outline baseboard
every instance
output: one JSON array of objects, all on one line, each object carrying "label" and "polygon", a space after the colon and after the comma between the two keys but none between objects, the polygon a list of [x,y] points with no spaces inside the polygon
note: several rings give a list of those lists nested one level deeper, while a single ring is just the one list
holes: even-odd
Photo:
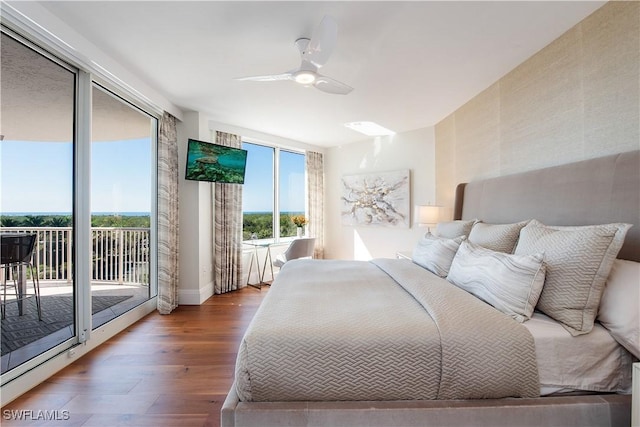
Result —
[{"label": "baseboard", "polygon": [[214,291],[213,282],[210,282],[196,290],[192,289],[178,289],[178,305],[201,305],[205,301],[212,296]]}]

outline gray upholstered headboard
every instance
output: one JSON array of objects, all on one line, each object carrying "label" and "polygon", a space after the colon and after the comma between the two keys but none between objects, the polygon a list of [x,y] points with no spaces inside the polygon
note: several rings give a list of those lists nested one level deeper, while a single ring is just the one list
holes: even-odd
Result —
[{"label": "gray upholstered headboard", "polygon": [[488,223],[510,223],[534,218],[550,225],[585,225],[621,222],[634,224],[628,233],[618,258],[636,261],[640,261],[640,151],[633,151],[527,172],[472,182],[459,185],[456,191],[456,204],[454,210],[454,219],[468,219],[477,218]]}]

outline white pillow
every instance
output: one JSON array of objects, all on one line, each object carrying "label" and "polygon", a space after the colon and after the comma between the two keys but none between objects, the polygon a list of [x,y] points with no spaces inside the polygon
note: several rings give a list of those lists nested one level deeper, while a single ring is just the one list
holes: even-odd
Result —
[{"label": "white pillow", "polygon": [[606,283],[602,297],[597,319],[610,333],[614,339],[640,360],[640,263],[631,261],[616,259]]},{"label": "white pillow", "polygon": [[494,251],[512,254],[519,237],[520,231],[530,221],[523,221],[518,223],[508,224],[488,224],[480,222],[474,224],[468,237],[468,241],[472,243]]},{"label": "white pillow", "polygon": [[447,280],[459,287],[471,293],[519,322],[523,322],[531,318],[533,312],[543,287],[545,275],[545,266],[543,260],[543,254],[525,255],[514,255],[493,251],[468,242],[463,242],[457,252],[452,263]]},{"label": "white pillow", "polygon": [[479,220],[475,219],[470,220],[457,220],[445,222],[441,222],[436,225],[436,235],[439,237],[452,239],[461,236],[468,236],[473,226]]},{"label": "white pillow", "polygon": [[427,269],[433,273],[441,277],[446,277],[448,273],[453,259],[461,242],[467,237],[461,236],[454,239],[447,239],[434,236],[430,233],[428,233],[420,239],[413,252],[412,257],[413,262]]},{"label": "white pillow", "polygon": [[537,309],[558,321],[574,336],[590,332],[596,317],[604,286],[612,265],[623,243],[627,231],[631,225],[620,223],[586,226],[547,226],[533,219],[529,224],[522,229],[515,251],[518,255],[533,254],[543,252],[545,256],[546,276],[544,287],[538,303]]}]

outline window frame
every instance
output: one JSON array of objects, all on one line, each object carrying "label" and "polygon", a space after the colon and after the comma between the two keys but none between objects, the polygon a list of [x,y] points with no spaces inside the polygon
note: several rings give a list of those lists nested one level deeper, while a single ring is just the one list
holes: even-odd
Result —
[{"label": "window frame", "polygon": [[[267,147],[273,149],[273,215],[272,222],[273,242],[277,243],[290,240],[296,236],[290,236],[282,238],[280,234],[280,153],[283,151],[302,155],[306,160],[306,150],[283,146],[278,144],[262,141],[249,137],[241,137],[241,144],[247,143]],[[306,176],[307,172],[305,163],[304,169],[305,173],[304,200],[304,215],[308,215],[307,209],[308,191],[306,184]],[[243,213],[244,215],[244,206]]]}]

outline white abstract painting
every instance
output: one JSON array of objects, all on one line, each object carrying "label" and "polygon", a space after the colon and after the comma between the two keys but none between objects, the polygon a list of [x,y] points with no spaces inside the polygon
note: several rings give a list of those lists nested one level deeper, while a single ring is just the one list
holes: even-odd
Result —
[{"label": "white abstract painting", "polygon": [[408,228],[410,224],[410,170],[401,170],[392,172],[343,176],[342,181],[343,189],[341,201],[341,208],[342,224],[347,225],[364,225]]}]

